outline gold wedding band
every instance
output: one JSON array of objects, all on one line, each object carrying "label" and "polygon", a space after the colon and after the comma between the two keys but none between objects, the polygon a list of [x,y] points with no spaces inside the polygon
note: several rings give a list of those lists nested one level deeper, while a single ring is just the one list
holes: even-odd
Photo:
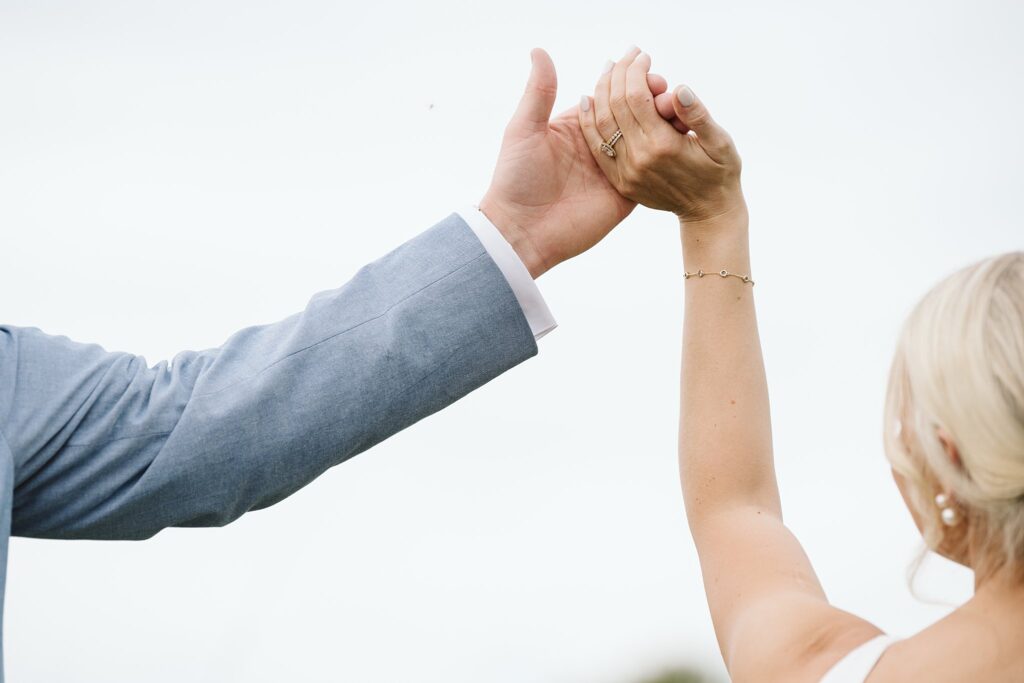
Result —
[{"label": "gold wedding band", "polygon": [[607,141],[601,143],[600,148],[605,154],[611,158],[616,157],[616,152],[613,146],[622,138],[622,134],[621,130],[616,130],[612,137]]}]

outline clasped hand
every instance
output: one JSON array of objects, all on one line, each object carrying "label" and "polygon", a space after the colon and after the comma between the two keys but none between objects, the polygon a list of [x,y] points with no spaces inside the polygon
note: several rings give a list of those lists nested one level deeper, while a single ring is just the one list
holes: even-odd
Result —
[{"label": "clasped hand", "polygon": [[[534,278],[561,262],[582,253],[600,241],[639,204],[676,213],[683,223],[695,223],[746,210],[740,186],[741,162],[729,135],[711,117],[706,108],[686,85],[669,92],[664,78],[650,73],[651,57],[633,48],[620,61],[608,64],[596,85],[593,99],[584,96],[578,106],[551,119],[558,83],[552,59],[540,48],[531,52],[532,70],[526,90],[505,132],[491,186],[480,203],[480,209],[510,242]],[[623,133],[611,158],[600,148],[618,129]]]}]

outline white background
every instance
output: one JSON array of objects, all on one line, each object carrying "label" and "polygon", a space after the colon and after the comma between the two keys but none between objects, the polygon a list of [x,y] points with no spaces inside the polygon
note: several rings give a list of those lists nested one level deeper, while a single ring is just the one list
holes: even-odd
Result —
[{"label": "white background", "polygon": [[[604,61],[638,43],[672,84],[688,82],[734,136],[744,157],[758,302],[772,395],[777,459],[787,519],[805,544],[833,601],[898,634],[909,634],[938,617],[971,591],[967,573],[936,559],[921,574],[921,592],[946,604],[924,603],[911,595],[904,572],[918,549],[917,535],[888,476],[879,438],[884,382],[899,323],[914,301],[941,276],[976,259],[1022,246],[1019,200],[1024,152],[1022,4],[1014,2],[700,3],[643,1],[362,3],[322,2],[3,2],[0,15],[0,320],[161,359],[183,349],[215,346],[240,326],[276,320],[303,307],[311,293],[341,285],[357,268],[483,194],[503,130],[527,76],[529,48],[547,46],[560,70],[559,111],[590,91]],[[218,530],[169,530],[144,543],[12,541],[5,632],[10,681],[360,681],[627,683],[676,663],[722,672],[676,484],[675,450],[681,271],[674,219],[641,208],[595,250],[545,276],[539,283],[562,326],[542,341],[540,355],[447,410],[333,471],[287,501]]]}]

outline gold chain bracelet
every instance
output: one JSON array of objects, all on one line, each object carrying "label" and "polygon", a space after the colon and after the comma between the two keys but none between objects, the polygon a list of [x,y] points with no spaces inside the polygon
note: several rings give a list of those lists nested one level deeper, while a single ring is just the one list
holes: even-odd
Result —
[{"label": "gold chain bracelet", "polygon": [[[734,277],[741,280],[744,283],[748,283],[752,286],[756,283],[748,276],[730,272],[724,269],[717,272],[718,275],[723,278],[730,277]],[[695,272],[684,272],[684,279],[689,279],[692,277],[702,278],[708,275],[712,275],[712,273],[707,273],[702,270],[698,270]]]}]

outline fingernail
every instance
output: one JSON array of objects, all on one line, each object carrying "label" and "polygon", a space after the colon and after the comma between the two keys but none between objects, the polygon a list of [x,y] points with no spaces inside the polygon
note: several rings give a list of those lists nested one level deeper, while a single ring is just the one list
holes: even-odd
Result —
[{"label": "fingernail", "polygon": [[634,44],[628,47],[624,55],[624,57],[628,56],[629,54],[638,49],[638,47]]},{"label": "fingernail", "polygon": [[590,112],[590,101],[588,96],[585,95],[581,97],[580,107],[583,112]]},{"label": "fingernail", "polygon": [[612,70],[614,66],[614,61],[608,60],[604,66],[601,73],[602,76],[608,73]]},{"label": "fingernail", "polygon": [[634,62],[636,62],[642,59],[643,58],[649,58],[649,54],[648,56],[646,52],[641,52],[634,58]]},{"label": "fingernail", "polygon": [[687,86],[683,85],[677,90],[677,97],[681,105],[685,107],[689,107],[695,103],[696,99],[695,95],[691,89]]}]

